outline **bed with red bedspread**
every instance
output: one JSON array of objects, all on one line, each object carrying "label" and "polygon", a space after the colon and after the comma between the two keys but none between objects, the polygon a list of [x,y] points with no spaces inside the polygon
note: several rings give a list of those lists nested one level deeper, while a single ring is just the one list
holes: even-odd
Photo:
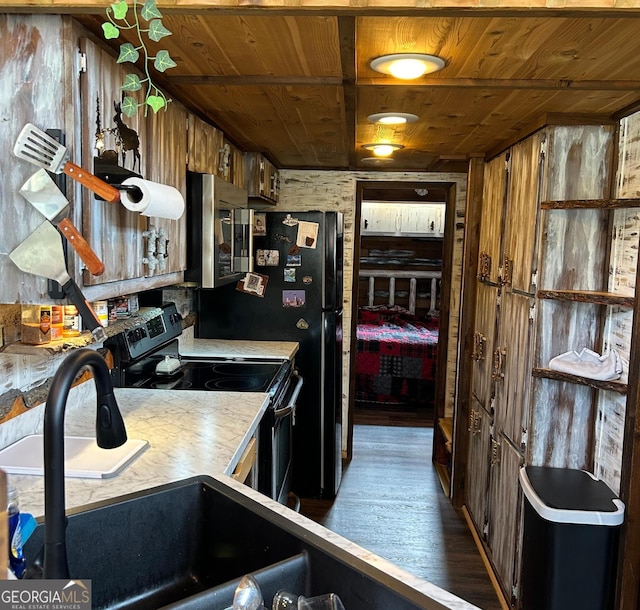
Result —
[{"label": "bed with red bedspread", "polygon": [[398,308],[362,308],[359,313],[357,329],[356,380],[355,388],[357,401],[403,404],[415,404],[432,400],[437,365],[438,321],[436,315],[427,319],[418,317]]}]

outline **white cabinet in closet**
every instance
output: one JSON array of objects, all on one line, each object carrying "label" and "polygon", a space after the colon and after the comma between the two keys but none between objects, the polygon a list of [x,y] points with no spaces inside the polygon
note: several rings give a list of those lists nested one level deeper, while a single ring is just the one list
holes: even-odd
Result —
[{"label": "white cabinet in closet", "polygon": [[426,236],[441,237],[444,231],[445,203],[393,202],[366,201],[362,203],[361,224],[361,235],[411,236],[422,237]]}]

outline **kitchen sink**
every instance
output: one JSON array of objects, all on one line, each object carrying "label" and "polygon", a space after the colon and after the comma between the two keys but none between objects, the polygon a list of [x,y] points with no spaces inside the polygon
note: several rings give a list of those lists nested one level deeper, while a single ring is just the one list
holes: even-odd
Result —
[{"label": "kitchen sink", "polygon": [[[347,610],[443,608],[439,603],[425,605],[425,596],[289,519],[214,478],[201,476],[68,511],[67,543],[70,574],[73,579],[91,579],[93,608],[130,608],[223,609],[231,606],[234,590],[243,574],[252,573],[260,585],[268,608],[276,591],[282,588],[308,596],[334,592],[340,596]],[[34,562],[44,542],[44,526],[40,523],[24,546],[29,565]]]}]

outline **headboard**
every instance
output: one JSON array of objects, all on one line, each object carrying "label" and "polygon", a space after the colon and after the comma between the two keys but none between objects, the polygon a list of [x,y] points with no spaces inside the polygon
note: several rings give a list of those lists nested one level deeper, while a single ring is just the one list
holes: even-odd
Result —
[{"label": "headboard", "polygon": [[363,269],[359,270],[359,281],[368,281],[367,299],[369,307],[375,305],[376,289],[376,284],[388,286],[388,306],[396,306],[396,279],[409,279],[409,291],[407,308],[411,314],[415,314],[418,295],[426,294],[428,301],[428,312],[432,313],[438,309],[437,302],[438,289],[441,279],[441,271],[396,270]]}]

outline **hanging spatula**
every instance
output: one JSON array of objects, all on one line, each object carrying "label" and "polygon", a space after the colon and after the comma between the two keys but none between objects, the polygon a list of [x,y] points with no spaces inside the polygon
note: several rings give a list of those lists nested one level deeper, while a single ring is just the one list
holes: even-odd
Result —
[{"label": "hanging spatula", "polygon": [[99,276],[104,272],[105,268],[103,263],[69,218],[69,212],[70,204],[53,180],[47,171],[41,168],[34,173],[23,185],[19,191],[30,203],[56,226],[81,258],[92,275]]},{"label": "hanging spatula", "polygon": [[106,334],[99,319],[84,297],[79,287],[67,272],[61,235],[50,221],[46,220],[29,236],[9,254],[10,259],[24,272],[54,280],[60,283],[65,294],[77,308],[85,326],[91,331],[97,342],[106,339]]},{"label": "hanging spatula", "polygon": [[120,201],[120,194],[118,190],[93,174],[74,164],[68,160],[68,149],[31,123],[27,123],[23,128],[18,137],[13,151],[16,156],[54,173],[64,173],[80,183],[110,203],[116,203]]}]

